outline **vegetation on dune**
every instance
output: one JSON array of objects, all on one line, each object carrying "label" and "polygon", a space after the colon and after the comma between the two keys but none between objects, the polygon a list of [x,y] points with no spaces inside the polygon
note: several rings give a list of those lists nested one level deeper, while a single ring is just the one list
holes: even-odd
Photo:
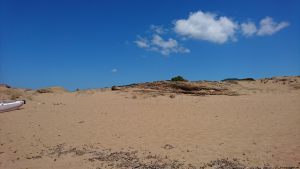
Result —
[{"label": "vegetation on dune", "polygon": [[67,90],[62,87],[57,87],[59,86],[55,87],[43,88],[36,90],[37,93],[60,93],[67,92]]},{"label": "vegetation on dune", "polygon": [[115,91],[113,90],[121,90],[121,88],[117,86],[112,86],[111,89],[111,90]]},{"label": "vegetation on dune", "polygon": [[185,81],[183,82],[189,81],[185,79],[181,76],[177,76],[172,78],[171,77],[171,81]]},{"label": "vegetation on dune", "polygon": [[31,93],[24,89],[21,89],[13,88],[7,85],[0,85],[0,100],[10,100],[27,99],[32,100]]},{"label": "vegetation on dune", "polygon": [[243,79],[235,78],[227,78],[220,81],[255,81],[255,79],[251,78],[241,78]]}]

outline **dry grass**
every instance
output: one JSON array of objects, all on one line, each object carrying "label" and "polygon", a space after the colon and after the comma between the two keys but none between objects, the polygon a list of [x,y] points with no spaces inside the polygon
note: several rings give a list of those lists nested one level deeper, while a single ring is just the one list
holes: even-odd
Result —
[{"label": "dry grass", "polygon": [[21,89],[9,88],[0,88],[0,91],[1,95],[0,99],[5,100],[9,100],[26,99],[31,100],[33,99],[30,93],[26,91]]},{"label": "dry grass", "polygon": [[49,88],[44,88],[36,90],[37,93],[63,93],[68,91],[62,87],[51,87]]},{"label": "dry grass", "polygon": [[23,95],[23,93],[19,91],[15,90],[9,90],[8,89],[7,94],[10,95],[10,99],[13,100],[15,100],[21,98]]}]

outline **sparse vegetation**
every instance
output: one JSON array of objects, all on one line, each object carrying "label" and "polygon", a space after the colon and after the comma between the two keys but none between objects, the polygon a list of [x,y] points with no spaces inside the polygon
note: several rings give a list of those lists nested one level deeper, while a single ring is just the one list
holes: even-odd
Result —
[{"label": "sparse vegetation", "polygon": [[35,92],[40,93],[52,93],[52,91],[48,89],[39,89]]},{"label": "sparse vegetation", "polygon": [[113,90],[120,90],[121,88],[117,86],[112,86],[111,89],[111,90],[115,91]]},{"label": "sparse vegetation", "polygon": [[50,87],[48,88],[44,88],[36,90],[37,93],[60,93],[67,92],[67,90],[62,87]]},{"label": "sparse vegetation", "polygon": [[227,78],[220,81],[237,81],[241,79],[236,78]]},{"label": "sparse vegetation", "polygon": [[22,95],[23,94],[17,91],[12,91],[8,93],[10,96],[11,101],[12,100],[16,100],[20,98]]},{"label": "sparse vegetation", "polygon": [[158,81],[154,82],[150,82],[131,85],[124,86],[120,86],[118,90],[122,90],[126,91],[130,88],[135,88],[135,91],[149,94],[154,93],[161,95],[165,94],[169,96],[170,92],[175,94],[179,93],[183,94],[200,95],[232,95],[236,92],[229,90],[227,86],[228,85],[217,82],[203,82],[205,81],[199,82],[183,82],[163,81]]},{"label": "sparse vegetation", "polygon": [[171,78],[171,81],[183,81],[185,82],[188,81],[181,76],[178,76]]},{"label": "sparse vegetation", "polygon": [[7,100],[12,100],[25,99],[32,100],[32,95],[31,97],[30,91],[26,91],[22,89],[18,89],[9,87],[5,87],[5,86],[1,88],[0,89],[0,99]]},{"label": "sparse vegetation", "polygon": [[255,81],[255,79],[251,78],[245,78],[240,80],[247,81]]},{"label": "sparse vegetation", "polygon": [[235,78],[227,78],[222,80],[220,80],[224,82],[225,81],[255,81],[255,79],[251,78],[241,78],[243,79]]},{"label": "sparse vegetation", "polygon": [[6,84],[0,84],[0,87],[9,88],[10,88],[12,87]]}]

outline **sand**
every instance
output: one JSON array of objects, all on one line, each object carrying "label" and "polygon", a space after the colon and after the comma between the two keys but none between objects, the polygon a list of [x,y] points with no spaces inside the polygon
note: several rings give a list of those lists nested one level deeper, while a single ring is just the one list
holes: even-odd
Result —
[{"label": "sand", "polygon": [[31,169],[70,168],[78,169],[87,168],[92,169],[103,168],[217,168],[221,166],[229,168],[264,167],[300,167],[300,91],[297,87],[300,83],[300,77],[284,77],[289,80],[297,79],[289,85],[284,78],[266,79],[251,81],[242,81],[237,84],[230,84],[228,88],[240,94],[234,96],[218,95],[199,96],[179,93],[156,95],[140,92],[131,88],[125,91],[113,91],[109,89],[68,92],[36,93],[31,91],[30,99],[26,99],[28,103],[19,110],[4,113],[0,113],[0,169]]}]

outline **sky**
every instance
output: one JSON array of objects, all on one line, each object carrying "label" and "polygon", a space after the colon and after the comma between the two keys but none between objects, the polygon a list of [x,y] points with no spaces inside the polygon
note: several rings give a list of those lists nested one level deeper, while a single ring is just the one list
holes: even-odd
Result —
[{"label": "sky", "polygon": [[249,1],[233,0],[127,0],[72,0],[29,0],[25,1],[11,0],[0,0],[0,82],[16,87],[30,88],[34,89],[52,86],[62,86],[70,90],[104,87],[134,83],[169,79],[174,76],[180,75],[189,80],[221,80],[225,78],[243,78],[248,77],[259,78],[288,75],[300,75],[300,0],[253,0]]}]

